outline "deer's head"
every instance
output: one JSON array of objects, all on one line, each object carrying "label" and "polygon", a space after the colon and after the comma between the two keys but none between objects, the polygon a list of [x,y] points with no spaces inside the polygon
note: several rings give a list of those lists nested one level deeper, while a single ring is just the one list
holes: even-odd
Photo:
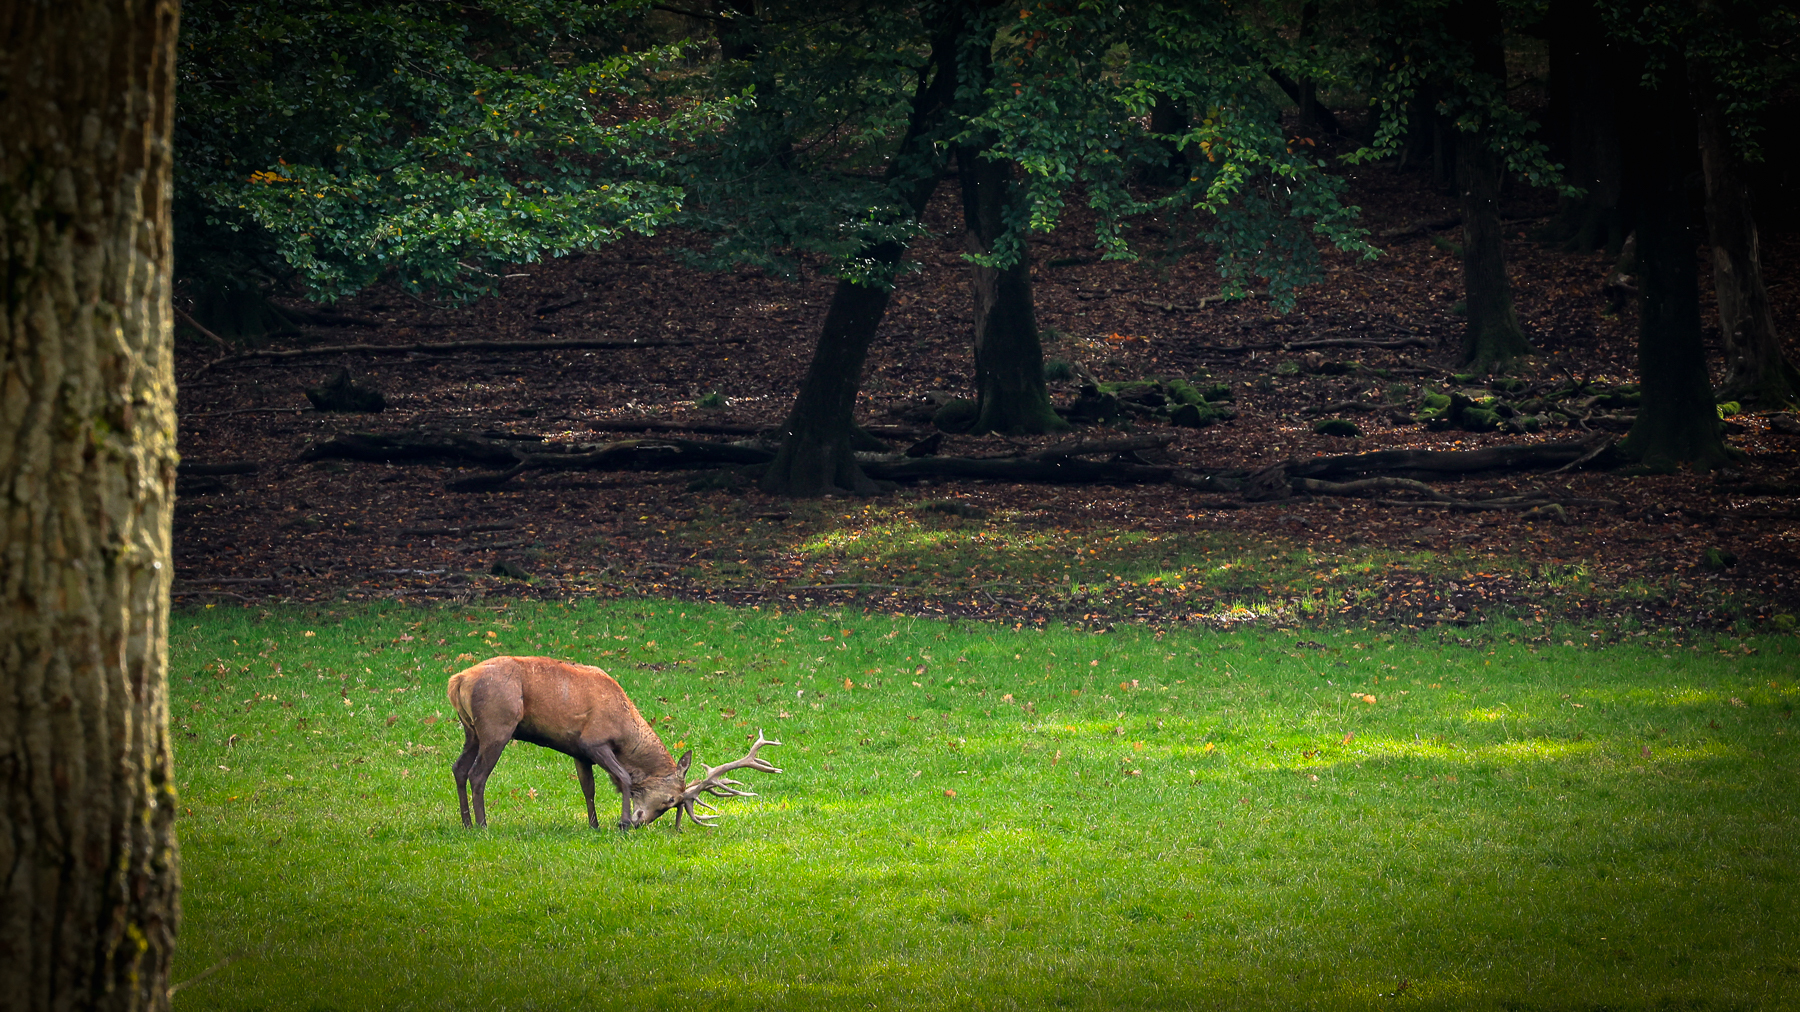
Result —
[{"label": "deer's head", "polygon": [[643,826],[654,821],[670,809],[682,805],[685,797],[685,777],[690,765],[692,752],[689,748],[676,762],[671,772],[643,779],[632,784],[631,793],[632,825]]}]

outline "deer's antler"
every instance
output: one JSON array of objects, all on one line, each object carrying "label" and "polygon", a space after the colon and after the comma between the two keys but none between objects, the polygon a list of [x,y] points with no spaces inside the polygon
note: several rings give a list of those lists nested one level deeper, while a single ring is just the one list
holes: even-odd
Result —
[{"label": "deer's antler", "polygon": [[779,774],[783,771],[757,756],[759,749],[765,745],[781,746],[780,742],[766,739],[759,728],[757,739],[745,757],[716,767],[709,767],[703,777],[686,785],[682,801],[678,803],[677,826],[683,812],[697,825],[711,826],[716,816],[701,817],[693,808],[697,804],[711,811],[717,810],[699,798],[703,793],[719,797],[757,796],[751,791],[740,789],[746,785],[722,775],[734,770],[747,768]]}]

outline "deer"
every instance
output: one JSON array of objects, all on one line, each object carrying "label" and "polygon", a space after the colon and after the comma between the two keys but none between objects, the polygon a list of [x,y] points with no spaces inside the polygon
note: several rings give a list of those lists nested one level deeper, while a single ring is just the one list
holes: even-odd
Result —
[{"label": "deer", "polygon": [[696,825],[713,827],[717,816],[700,816],[695,805],[717,812],[702,796],[757,796],[724,774],[744,768],[777,774],[783,772],[758,756],[760,748],[782,744],[764,737],[761,728],[746,757],[708,769],[700,779],[686,782],[693,751],[689,749],[676,760],[615,679],[599,668],[545,657],[491,657],[450,677],[446,692],[466,735],[464,749],[453,765],[464,827],[471,827],[470,786],[473,790],[473,824],[486,828],[485,785],[504,748],[515,739],[571,755],[585,797],[590,827],[598,829],[593,768],[597,764],[606,771],[621,796],[620,831],[648,825],[673,807],[678,830],[683,813]]}]

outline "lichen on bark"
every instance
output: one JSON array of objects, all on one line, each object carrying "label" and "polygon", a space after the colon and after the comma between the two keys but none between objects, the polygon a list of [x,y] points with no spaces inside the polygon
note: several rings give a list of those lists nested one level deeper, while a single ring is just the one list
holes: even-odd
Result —
[{"label": "lichen on bark", "polygon": [[9,870],[0,891],[0,992],[10,1008],[164,1009],[179,913],[175,810],[165,695],[171,512],[177,454],[170,314],[170,148],[176,7],[167,1],[14,4],[0,18],[10,60],[0,66],[7,101],[0,104],[0,269],[8,287],[0,325],[0,759],[0,864]]}]

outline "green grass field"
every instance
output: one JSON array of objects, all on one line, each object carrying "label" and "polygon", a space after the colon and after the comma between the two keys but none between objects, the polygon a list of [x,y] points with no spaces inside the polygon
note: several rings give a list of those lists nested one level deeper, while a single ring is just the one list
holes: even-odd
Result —
[{"label": "green grass field", "polygon": [[[1793,720],[1800,640],[1764,637],[1683,645],[1653,636],[1597,648],[1576,632],[1532,643],[1496,624],[1462,643],[1353,631],[1042,630],[827,612],[773,612],[642,601],[610,605],[185,611],[171,619],[172,714],[183,814],[184,921],[175,975],[177,1009],[963,1008],[1452,1009],[1782,1009],[1800,1006],[1800,754]],[[448,673],[499,653],[553,655],[613,672],[669,744],[713,765],[740,756],[759,727],[785,744],[763,752],[786,773],[746,775],[761,797],[722,801],[718,828],[589,829],[570,759],[526,744],[509,747],[488,787],[490,829],[463,830],[449,770],[462,736],[442,692]],[[617,814],[617,797],[600,778],[602,824]]]}]

